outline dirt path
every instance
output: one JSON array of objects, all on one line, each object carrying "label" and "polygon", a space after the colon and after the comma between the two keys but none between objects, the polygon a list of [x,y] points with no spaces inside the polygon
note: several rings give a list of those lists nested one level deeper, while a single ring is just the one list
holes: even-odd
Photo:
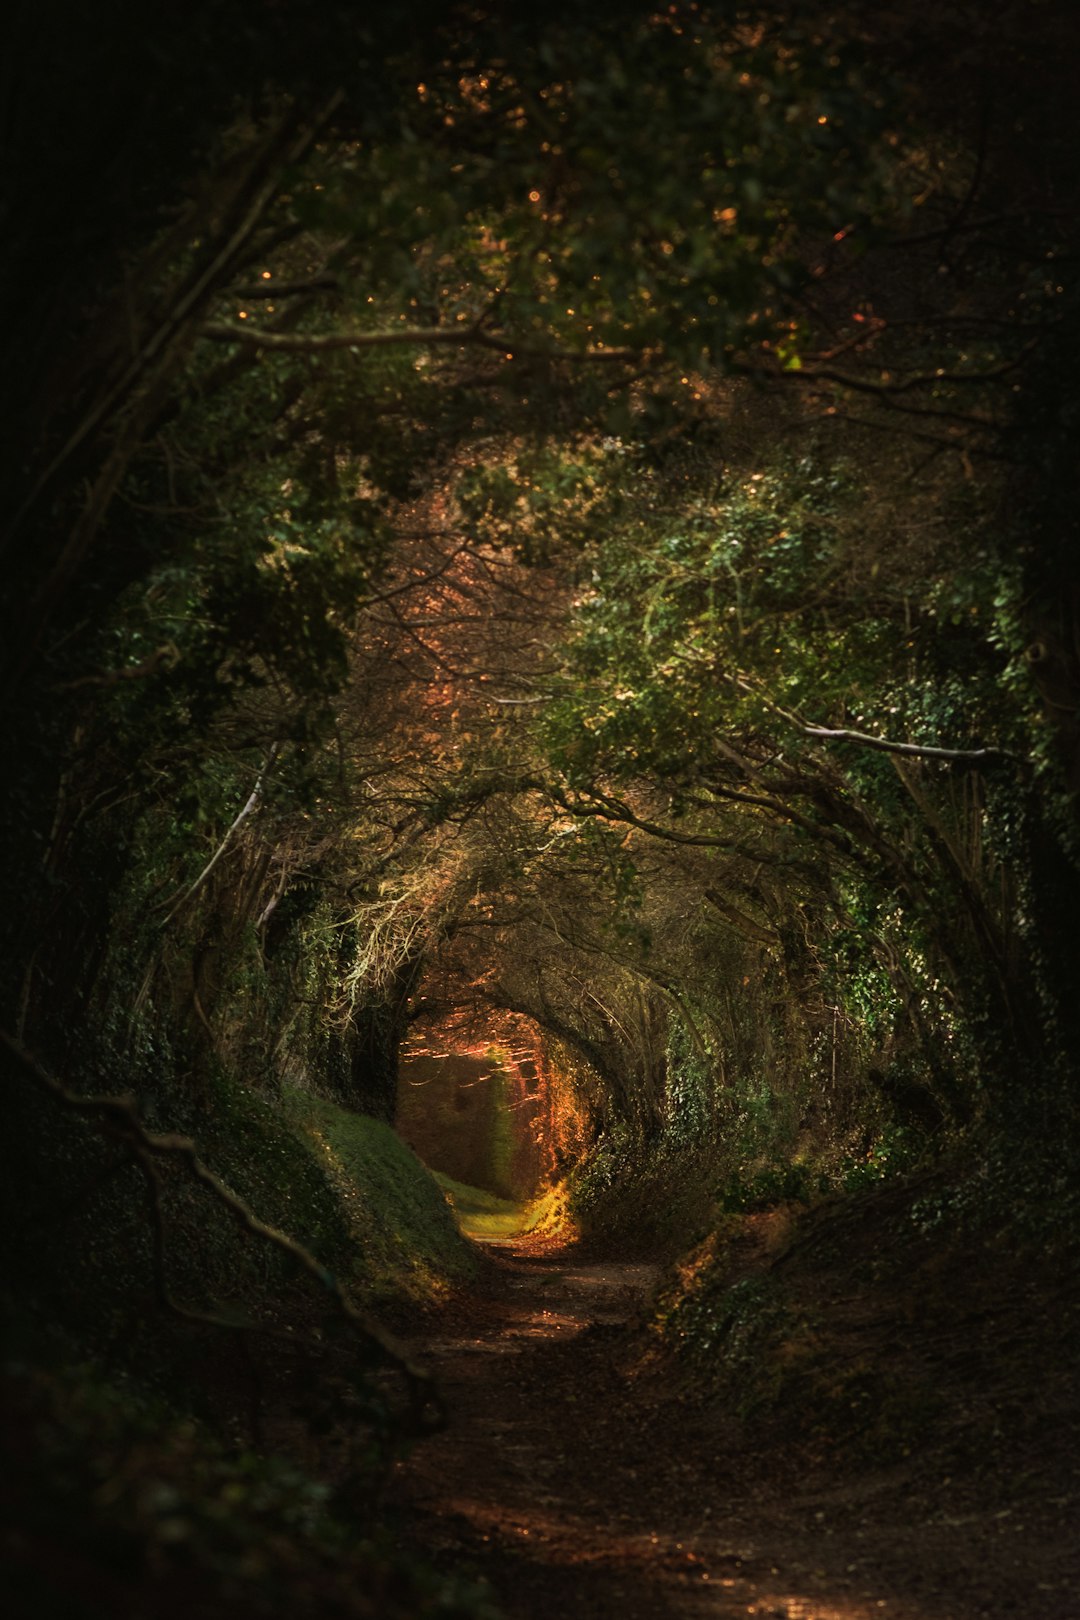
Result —
[{"label": "dirt path", "polygon": [[698,1401],[681,1396],[670,1370],[642,1355],[641,1336],[627,1331],[657,1280],[656,1268],[643,1264],[586,1264],[551,1239],[490,1244],[495,1266],[484,1290],[450,1315],[424,1351],[442,1386],[452,1418],[447,1429],[424,1443],[398,1468],[389,1504],[403,1531],[445,1567],[481,1572],[491,1581],[510,1620],[664,1620],[755,1615],[780,1620],[966,1620],[1013,1615],[1021,1620],[1068,1620],[1080,1613],[1039,1547],[1017,1536],[1029,1528],[1010,1514],[969,1513],[949,1496],[949,1483],[918,1478],[914,1464],[860,1479],[856,1486],[757,1470],[721,1413],[703,1422]]}]

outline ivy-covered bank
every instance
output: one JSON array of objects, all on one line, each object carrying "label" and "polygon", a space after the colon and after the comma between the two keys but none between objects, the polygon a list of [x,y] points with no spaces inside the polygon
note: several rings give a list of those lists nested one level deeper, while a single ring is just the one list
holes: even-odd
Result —
[{"label": "ivy-covered bank", "polygon": [[7,1118],[25,1146],[24,1173],[4,1178],[4,1394],[6,1439],[4,1560],[18,1612],[78,1615],[172,1613],[195,1601],[206,1613],[485,1616],[491,1611],[479,1588],[434,1576],[370,1523],[383,1476],[406,1438],[438,1421],[437,1396],[370,1312],[405,1322],[475,1276],[477,1263],[438,1187],[388,1125],[304,1093],[291,1093],[275,1108],[240,1084],[217,1083],[194,1140],[147,1130],[120,1100],[98,1109],[8,1055]]}]

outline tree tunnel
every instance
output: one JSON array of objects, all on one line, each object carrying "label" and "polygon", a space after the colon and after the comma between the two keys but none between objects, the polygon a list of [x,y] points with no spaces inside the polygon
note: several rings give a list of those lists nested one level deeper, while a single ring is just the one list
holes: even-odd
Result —
[{"label": "tree tunnel", "polygon": [[[334,1508],[354,1530],[378,1495],[370,1461],[433,1423],[429,1376],[390,1342],[379,1312],[411,1324],[469,1292],[481,1267],[439,1188],[521,1205],[554,1183],[591,1239],[687,1261],[672,1321],[708,1373],[728,1367],[733,1412],[790,1391],[823,1454],[845,1422],[908,1466],[904,1377],[863,1361],[854,1295],[895,1288],[893,1345],[956,1298],[980,1324],[998,1307],[965,1279],[1017,1256],[1077,1275],[1046,1234],[1078,1230],[1080,739],[1078,8],[1061,0],[869,7],[781,3],[355,7],[275,1],[233,28],[216,0],[151,7],[18,6],[5,125],[27,152],[7,166],[8,344],[2,466],[0,1052],[0,1234],[17,1249],[0,1300],[43,1365],[20,1434],[82,1435],[89,1464],[73,1487],[56,1451],[25,1541],[85,1510],[182,1592],[185,1548],[204,1546],[213,1620],[263,1556],[257,1513],[215,1565],[217,1506],[185,1516],[171,1482],[201,1441],[178,1433],[123,1519],[125,1446],[94,1438],[115,1402],[66,1396],[84,1378],[143,1380],[126,1434],[150,1434],[162,1391],[243,1457],[219,1500],[249,1502],[245,1458],[310,1450],[329,1480],[281,1509],[294,1528]],[[732,1220],[750,1247],[840,1222],[839,1255],[870,1210],[892,1275],[869,1250],[824,1300],[798,1258],[726,1290]],[[385,1568],[341,1598],[346,1616],[395,1587]],[[953,1321],[939,1335],[965,1367],[971,1326]],[[322,1574],[292,1603],[289,1614],[319,1613]],[[1026,1319],[1025,1283],[1003,1275],[1000,1293]],[[36,1466],[30,1442],[6,1468],[16,1482]],[[300,1442],[291,1401],[310,1399]]]}]

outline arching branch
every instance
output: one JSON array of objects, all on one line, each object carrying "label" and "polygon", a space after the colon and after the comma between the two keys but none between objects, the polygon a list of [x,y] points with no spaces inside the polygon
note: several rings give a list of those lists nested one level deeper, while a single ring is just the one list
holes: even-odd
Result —
[{"label": "arching branch", "polygon": [[229,827],[213,855],[191,885],[176,898],[160,924],[163,928],[173,917],[195,894],[213,870],[225,852],[234,834],[240,826],[255,810],[261,797],[263,782],[277,757],[279,749],[275,743],[260,771],[249,797]]},{"label": "arching branch", "polygon": [[1019,757],[1007,750],[994,747],[985,747],[974,749],[958,749],[899,742],[845,728],[829,728],[800,724],[799,729],[804,735],[818,740],[848,742],[888,753],[935,760],[981,762],[996,759],[1015,760]]}]

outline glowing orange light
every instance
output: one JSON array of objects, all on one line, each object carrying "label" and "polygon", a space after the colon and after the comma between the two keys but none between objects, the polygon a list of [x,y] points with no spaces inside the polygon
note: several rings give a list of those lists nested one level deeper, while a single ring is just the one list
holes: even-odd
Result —
[{"label": "glowing orange light", "polygon": [[529,192],[529,200],[534,203],[539,203],[541,195],[539,191],[534,189]]}]

